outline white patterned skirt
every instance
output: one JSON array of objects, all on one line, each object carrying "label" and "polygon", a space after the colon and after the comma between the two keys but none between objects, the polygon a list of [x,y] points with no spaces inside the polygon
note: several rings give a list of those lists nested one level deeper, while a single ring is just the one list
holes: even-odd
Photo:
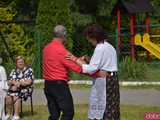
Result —
[{"label": "white patterned skirt", "polygon": [[90,95],[89,100],[89,105],[88,118],[91,119],[103,119],[104,114],[106,107],[106,78],[97,78],[93,80],[93,86],[92,86]]}]

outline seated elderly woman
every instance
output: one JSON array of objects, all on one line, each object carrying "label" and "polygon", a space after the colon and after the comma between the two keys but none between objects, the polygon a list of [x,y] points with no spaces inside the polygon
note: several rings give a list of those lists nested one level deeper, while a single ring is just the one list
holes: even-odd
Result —
[{"label": "seated elderly woman", "polygon": [[[13,114],[12,120],[19,120],[20,118],[19,113],[20,115],[21,102],[22,98],[27,99],[27,93],[31,92],[31,86],[33,83],[33,72],[31,66],[27,66],[23,57],[19,56],[16,59],[16,68],[11,71],[8,82],[9,88],[8,93],[6,99],[6,113],[5,119],[8,120]],[[14,113],[12,113],[12,109],[14,108]]]}]

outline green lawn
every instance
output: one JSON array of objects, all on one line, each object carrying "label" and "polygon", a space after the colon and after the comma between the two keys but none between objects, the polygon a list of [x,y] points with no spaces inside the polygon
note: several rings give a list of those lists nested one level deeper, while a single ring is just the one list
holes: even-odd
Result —
[{"label": "green lawn", "polygon": [[[147,112],[158,112],[160,111],[160,107],[152,107],[136,106],[121,106],[121,120],[143,120],[144,113]],[[25,106],[23,111],[22,120],[47,120],[48,114],[47,107],[45,106],[35,106],[34,109],[34,113],[33,117],[30,113],[28,106]],[[76,105],[75,108],[76,113],[75,114],[74,120],[87,120],[87,110],[88,106],[86,105]]]}]

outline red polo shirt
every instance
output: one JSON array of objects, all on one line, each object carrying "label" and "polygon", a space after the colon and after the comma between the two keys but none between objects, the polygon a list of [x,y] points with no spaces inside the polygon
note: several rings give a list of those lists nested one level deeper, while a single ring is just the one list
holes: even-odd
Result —
[{"label": "red polo shirt", "polygon": [[68,53],[68,52],[65,48],[63,44],[57,39],[54,39],[53,41],[46,46],[43,50],[42,65],[43,63],[43,79],[48,80],[63,80],[67,81],[68,79],[68,71],[71,70],[76,72],[81,73],[81,67],[72,61],[65,58]]}]

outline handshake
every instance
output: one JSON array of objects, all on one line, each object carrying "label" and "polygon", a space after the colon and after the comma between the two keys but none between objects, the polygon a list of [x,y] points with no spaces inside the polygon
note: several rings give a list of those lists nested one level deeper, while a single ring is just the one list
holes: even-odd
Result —
[{"label": "handshake", "polygon": [[71,60],[75,62],[81,66],[83,65],[81,64],[88,64],[90,61],[90,57],[86,55],[83,56],[78,58],[74,56],[74,55],[69,52],[66,57],[66,59]]},{"label": "handshake", "polygon": [[[89,57],[86,55],[83,56],[78,58],[73,55],[74,54],[68,53],[66,57],[66,59],[71,60],[75,62],[79,65],[82,66],[84,64],[88,64],[90,61],[90,57]],[[90,76],[95,77],[103,77],[104,78],[108,76],[109,77],[111,77],[109,73],[103,70],[98,70],[93,74]]]}]

